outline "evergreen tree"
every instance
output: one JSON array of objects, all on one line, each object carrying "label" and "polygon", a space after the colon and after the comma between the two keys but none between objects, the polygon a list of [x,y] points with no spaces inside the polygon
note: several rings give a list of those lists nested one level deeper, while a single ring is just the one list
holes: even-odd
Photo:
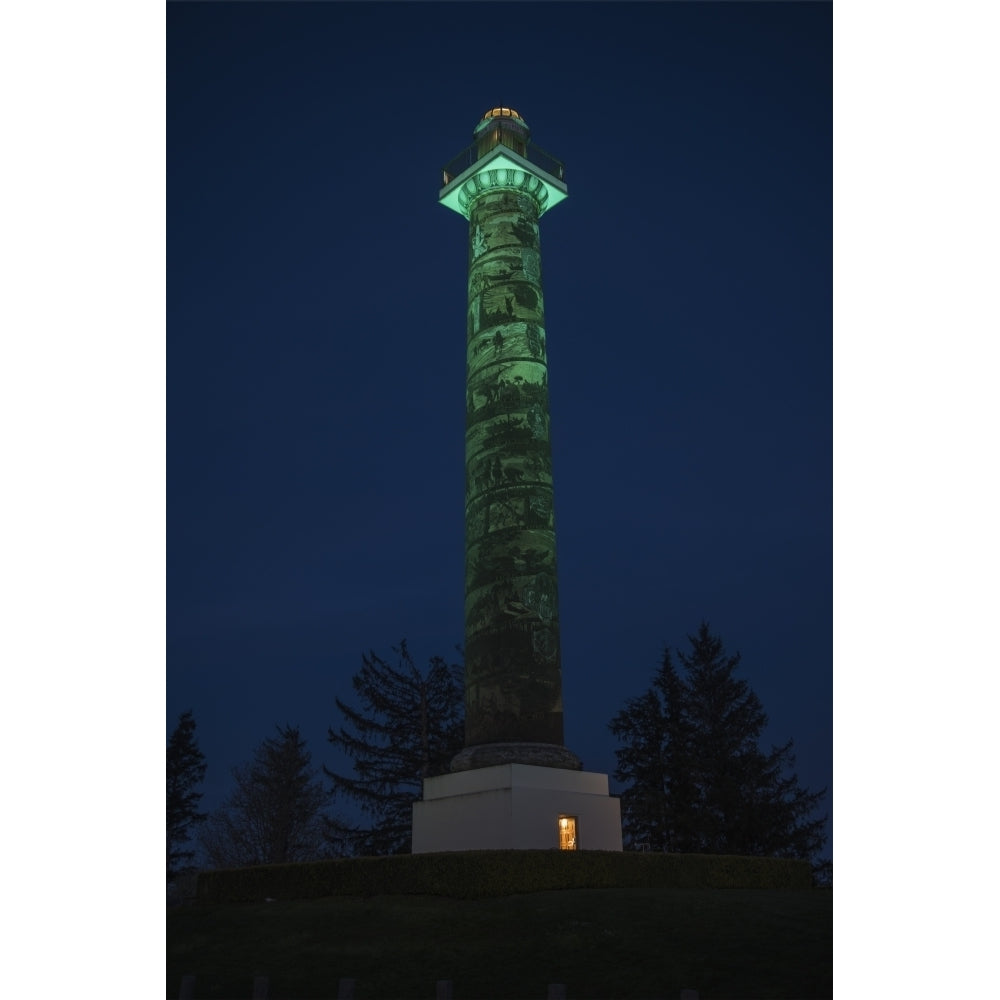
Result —
[{"label": "evergreen tree", "polygon": [[672,806],[668,828],[670,833],[669,851],[688,852],[694,850],[697,839],[694,818],[698,792],[693,773],[693,752],[694,728],[684,695],[684,685],[673,664],[669,649],[665,649],[662,667],[654,679],[654,687],[665,705],[667,740],[667,793]]},{"label": "evergreen tree", "polygon": [[311,755],[297,727],[278,726],[276,735],[257,746],[252,761],[233,768],[234,790],[222,807],[210,816],[201,833],[201,843],[207,859],[215,867],[224,868],[313,860],[327,855],[322,810],[328,798],[317,770],[311,766]]},{"label": "evergreen tree", "polygon": [[825,817],[814,817],[815,810],[826,791],[812,792],[800,787],[793,768],[792,740],[765,753],[759,746],[768,719],[759,700],[746,681],[735,675],[741,656],[727,656],[722,643],[703,622],[696,636],[689,636],[691,653],[677,652],[684,676],[674,671],[669,650],[650,690],[640,698],[630,700],[609,726],[623,744],[617,751],[616,779],[628,785],[622,797],[625,838],[630,847],[640,844],[659,850],[813,858],[823,846]]},{"label": "evergreen tree", "polygon": [[178,875],[191,870],[195,852],[184,848],[191,838],[194,828],[206,819],[204,814],[197,812],[202,793],[196,790],[203,780],[207,765],[195,739],[196,725],[192,711],[188,710],[180,715],[178,723],[168,741],[166,753],[166,858],[168,883]]},{"label": "evergreen tree", "polygon": [[441,657],[432,658],[425,672],[417,669],[404,641],[394,650],[398,659],[395,667],[372,652],[362,656],[362,666],[351,682],[361,706],[358,710],[338,698],[334,700],[345,721],[341,727],[329,730],[329,741],[353,760],[353,776],[340,774],[323,767],[333,784],[333,791],[357,803],[371,823],[354,827],[332,820],[328,835],[334,841],[349,845],[351,852],[366,855],[409,853],[411,841],[412,805],[422,796],[422,778],[448,773],[451,758],[464,746],[464,688],[459,665],[448,665]]},{"label": "evergreen tree", "polygon": [[622,745],[616,752],[618,763],[614,778],[627,786],[621,797],[621,803],[626,846],[657,851],[684,851],[690,848],[690,810],[694,793],[687,756],[690,749],[690,726],[681,692],[682,688],[668,649],[649,691],[626,702],[626,707],[614,717],[609,727]]},{"label": "evergreen tree", "polygon": [[626,848],[666,851],[671,848],[670,823],[672,813],[668,785],[667,753],[669,744],[663,703],[655,690],[651,689],[641,696],[627,700],[625,707],[612,719],[609,728],[623,745],[616,752],[618,763],[614,778],[627,786],[621,796],[622,822]]}]

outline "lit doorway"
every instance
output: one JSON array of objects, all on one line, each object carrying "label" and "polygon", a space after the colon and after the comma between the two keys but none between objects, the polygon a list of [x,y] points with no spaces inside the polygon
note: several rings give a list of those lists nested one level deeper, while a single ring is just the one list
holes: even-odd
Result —
[{"label": "lit doorway", "polygon": [[573,816],[559,816],[559,846],[560,850],[578,850],[577,829],[577,817]]}]

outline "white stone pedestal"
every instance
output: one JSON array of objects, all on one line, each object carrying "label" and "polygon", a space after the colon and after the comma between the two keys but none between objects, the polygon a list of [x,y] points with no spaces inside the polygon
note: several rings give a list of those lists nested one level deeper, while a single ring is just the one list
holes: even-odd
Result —
[{"label": "white stone pedestal", "polygon": [[423,800],[413,804],[412,853],[493,849],[559,849],[560,819],[575,819],[576,849],[622,851],[622,834],[619,798],[610,798],[607,774],[516,764],[506,764],[452,773],[423,780]]}]

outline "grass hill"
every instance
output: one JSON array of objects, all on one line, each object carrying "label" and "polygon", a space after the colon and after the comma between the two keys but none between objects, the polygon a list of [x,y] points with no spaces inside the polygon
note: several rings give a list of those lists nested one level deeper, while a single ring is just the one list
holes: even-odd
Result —
[{"label": "grass hill", "polygon": [[254,976],[269,977],[269,1000],[335,1000],[340,977],[355,978],[357,1000],[434,997],[437,980],[452,980],[455,1000],[544,1000],[550,983],[565,983],[567,999],[676,1000],[682,988],[697,988],[700,1000],[805,1000],[832,997],[832,891],[817,889],[635,888],[583,888],[474,899],[419,895],[338,896],[283,901],[185,906],[167,913],[167,998],[177,1000],[183,974],[196,974],[196,1000],[251,998]]}]

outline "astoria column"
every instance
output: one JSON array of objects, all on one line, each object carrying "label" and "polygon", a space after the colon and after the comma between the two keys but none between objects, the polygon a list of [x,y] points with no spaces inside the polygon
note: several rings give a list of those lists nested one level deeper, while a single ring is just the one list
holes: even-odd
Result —
[{"label": "astoria column", "polygon": [[529,126],[514,109],[497,106],[487,111],[474,130],[474,143],[446,167],[439,201],[469,220],[466,396],[465,639],[466,748],[451,762],[454,771],[514,763],[579,770],[582,762],[564,746],[557,574],[549,416],[546,338],[538,221],[543,213],[567,197],[563,165],[531,144]]},{"label": "astoria column", "polygon": [[608,775],[583,771],[580,760],[563,745],[563,716],[546,343],[538,221],[543,213],[567,197],[562,164],[532,144],[525,119],[508,106],[489,109],[475,128],[472,145],[446,167],[439,201],[469,220],[466,413],[466,531],[465,640],[466,746],[452,761],[450,773],[424,778],[421,798],[413,803],[412,852],[417,853],[495,849],[622,850],[620,802],[609,795]]}]

